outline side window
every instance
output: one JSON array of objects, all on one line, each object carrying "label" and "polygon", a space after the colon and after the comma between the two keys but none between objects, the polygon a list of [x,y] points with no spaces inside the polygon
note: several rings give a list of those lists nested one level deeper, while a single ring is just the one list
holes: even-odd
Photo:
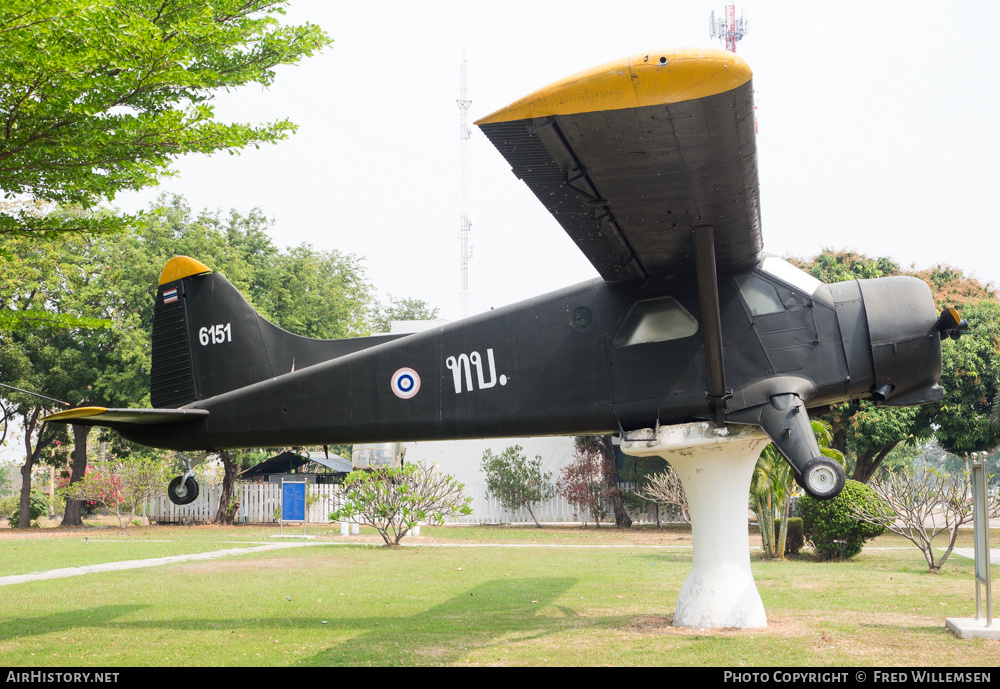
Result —
[{"label": "side window", "polygon": [[612,341],[614,347],[624,347],[639,344],[665,341],[689,337],[698,332],[698,322],[681,304],[670,296],[640,301],[633,305]]},{"label": "side window", "polygon": [[736,276],[736,280],[742,295],[753,316],[783,312],[785,309],[774,286],[753,273]]}]

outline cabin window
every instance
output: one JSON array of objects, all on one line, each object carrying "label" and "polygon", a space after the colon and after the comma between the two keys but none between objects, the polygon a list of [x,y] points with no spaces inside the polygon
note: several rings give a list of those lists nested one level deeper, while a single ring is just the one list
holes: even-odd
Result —
[{"label": "cabin window", "polygon": [[676,300],[672,296],[638,301],[630,310],[612,341],[614,347],[624,347],[639,344],[665,341],[684,338],[694,335],[698,330],[698,321]]},{"label": "cabin window", "polygon": [[774,286],[753,273],[737,276],[736,280],[742,295],[753,316],[783,312],[785,309]]}]

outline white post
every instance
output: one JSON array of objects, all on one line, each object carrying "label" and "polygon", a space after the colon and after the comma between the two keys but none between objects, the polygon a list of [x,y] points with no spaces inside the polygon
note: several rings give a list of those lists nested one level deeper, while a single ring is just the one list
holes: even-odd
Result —
[{"label": "white post", "polygon": [[766,615],[750,569],[748,530],[748,506],[749,488],[757,458],[770,439],[757,427],[731,425],[720,429],[708,421],[660,427],[658,434],[649,428],[631,433],[633,439],[621,441],[623,453],[638,456],[661,456],[669,462],[681,480],[687,497],[692,526],[693,550],[692,570],[681,588],[673,624],[680,627],[706,628],[758,628],[767,626]]}]

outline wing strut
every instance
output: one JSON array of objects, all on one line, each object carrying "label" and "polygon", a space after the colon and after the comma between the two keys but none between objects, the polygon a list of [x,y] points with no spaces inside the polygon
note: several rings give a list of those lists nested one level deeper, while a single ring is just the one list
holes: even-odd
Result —
[{"label": "wing strut", "polygon": [[703,225],[694,228],[695,259],[708,380],[708,390],[706,394],[710,409],[715,412],[717,426],[725,425],[725,410],[728,399],[732,397],[732,392],[726,390],[722,344],[721,318],[714,243],[714,227],[710,225]]}]

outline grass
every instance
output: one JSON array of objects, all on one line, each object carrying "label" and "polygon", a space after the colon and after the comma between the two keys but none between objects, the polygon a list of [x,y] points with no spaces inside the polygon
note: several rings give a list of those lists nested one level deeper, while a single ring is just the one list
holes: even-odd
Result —
[{"label": "grass", "polygon": [[[457,544],[498,543],[525,547],[388,549],[347,544],[332,527],[309,528],[326,545],[6,586],[0,604],[0,664],[10,666],[568,665],[677,665],[740,666],[868,665],[991,666],[1000,658],[1000,642],[956,639],[944,629],[944,618],[974,615],[973,560],[952,556],[941,575],[930,575],[918,550],[897,535],[882,536],[850,563],[821,563],[803,559],[774,562],[753,558],[753,572],[769,618],[768,629],[704,631],[674,628],[671,623],[679,589],[691,566],[689,529],[615,531],[571,528],[428,527],[412,542]],[[5,570],[32,571],[80,563],[197,552],[270,541],[277,528],[156,527],[126,531],[106,530],[66,536],[3,532],[0,542]],[[627,547],[549,547],[562,545]]]}]

